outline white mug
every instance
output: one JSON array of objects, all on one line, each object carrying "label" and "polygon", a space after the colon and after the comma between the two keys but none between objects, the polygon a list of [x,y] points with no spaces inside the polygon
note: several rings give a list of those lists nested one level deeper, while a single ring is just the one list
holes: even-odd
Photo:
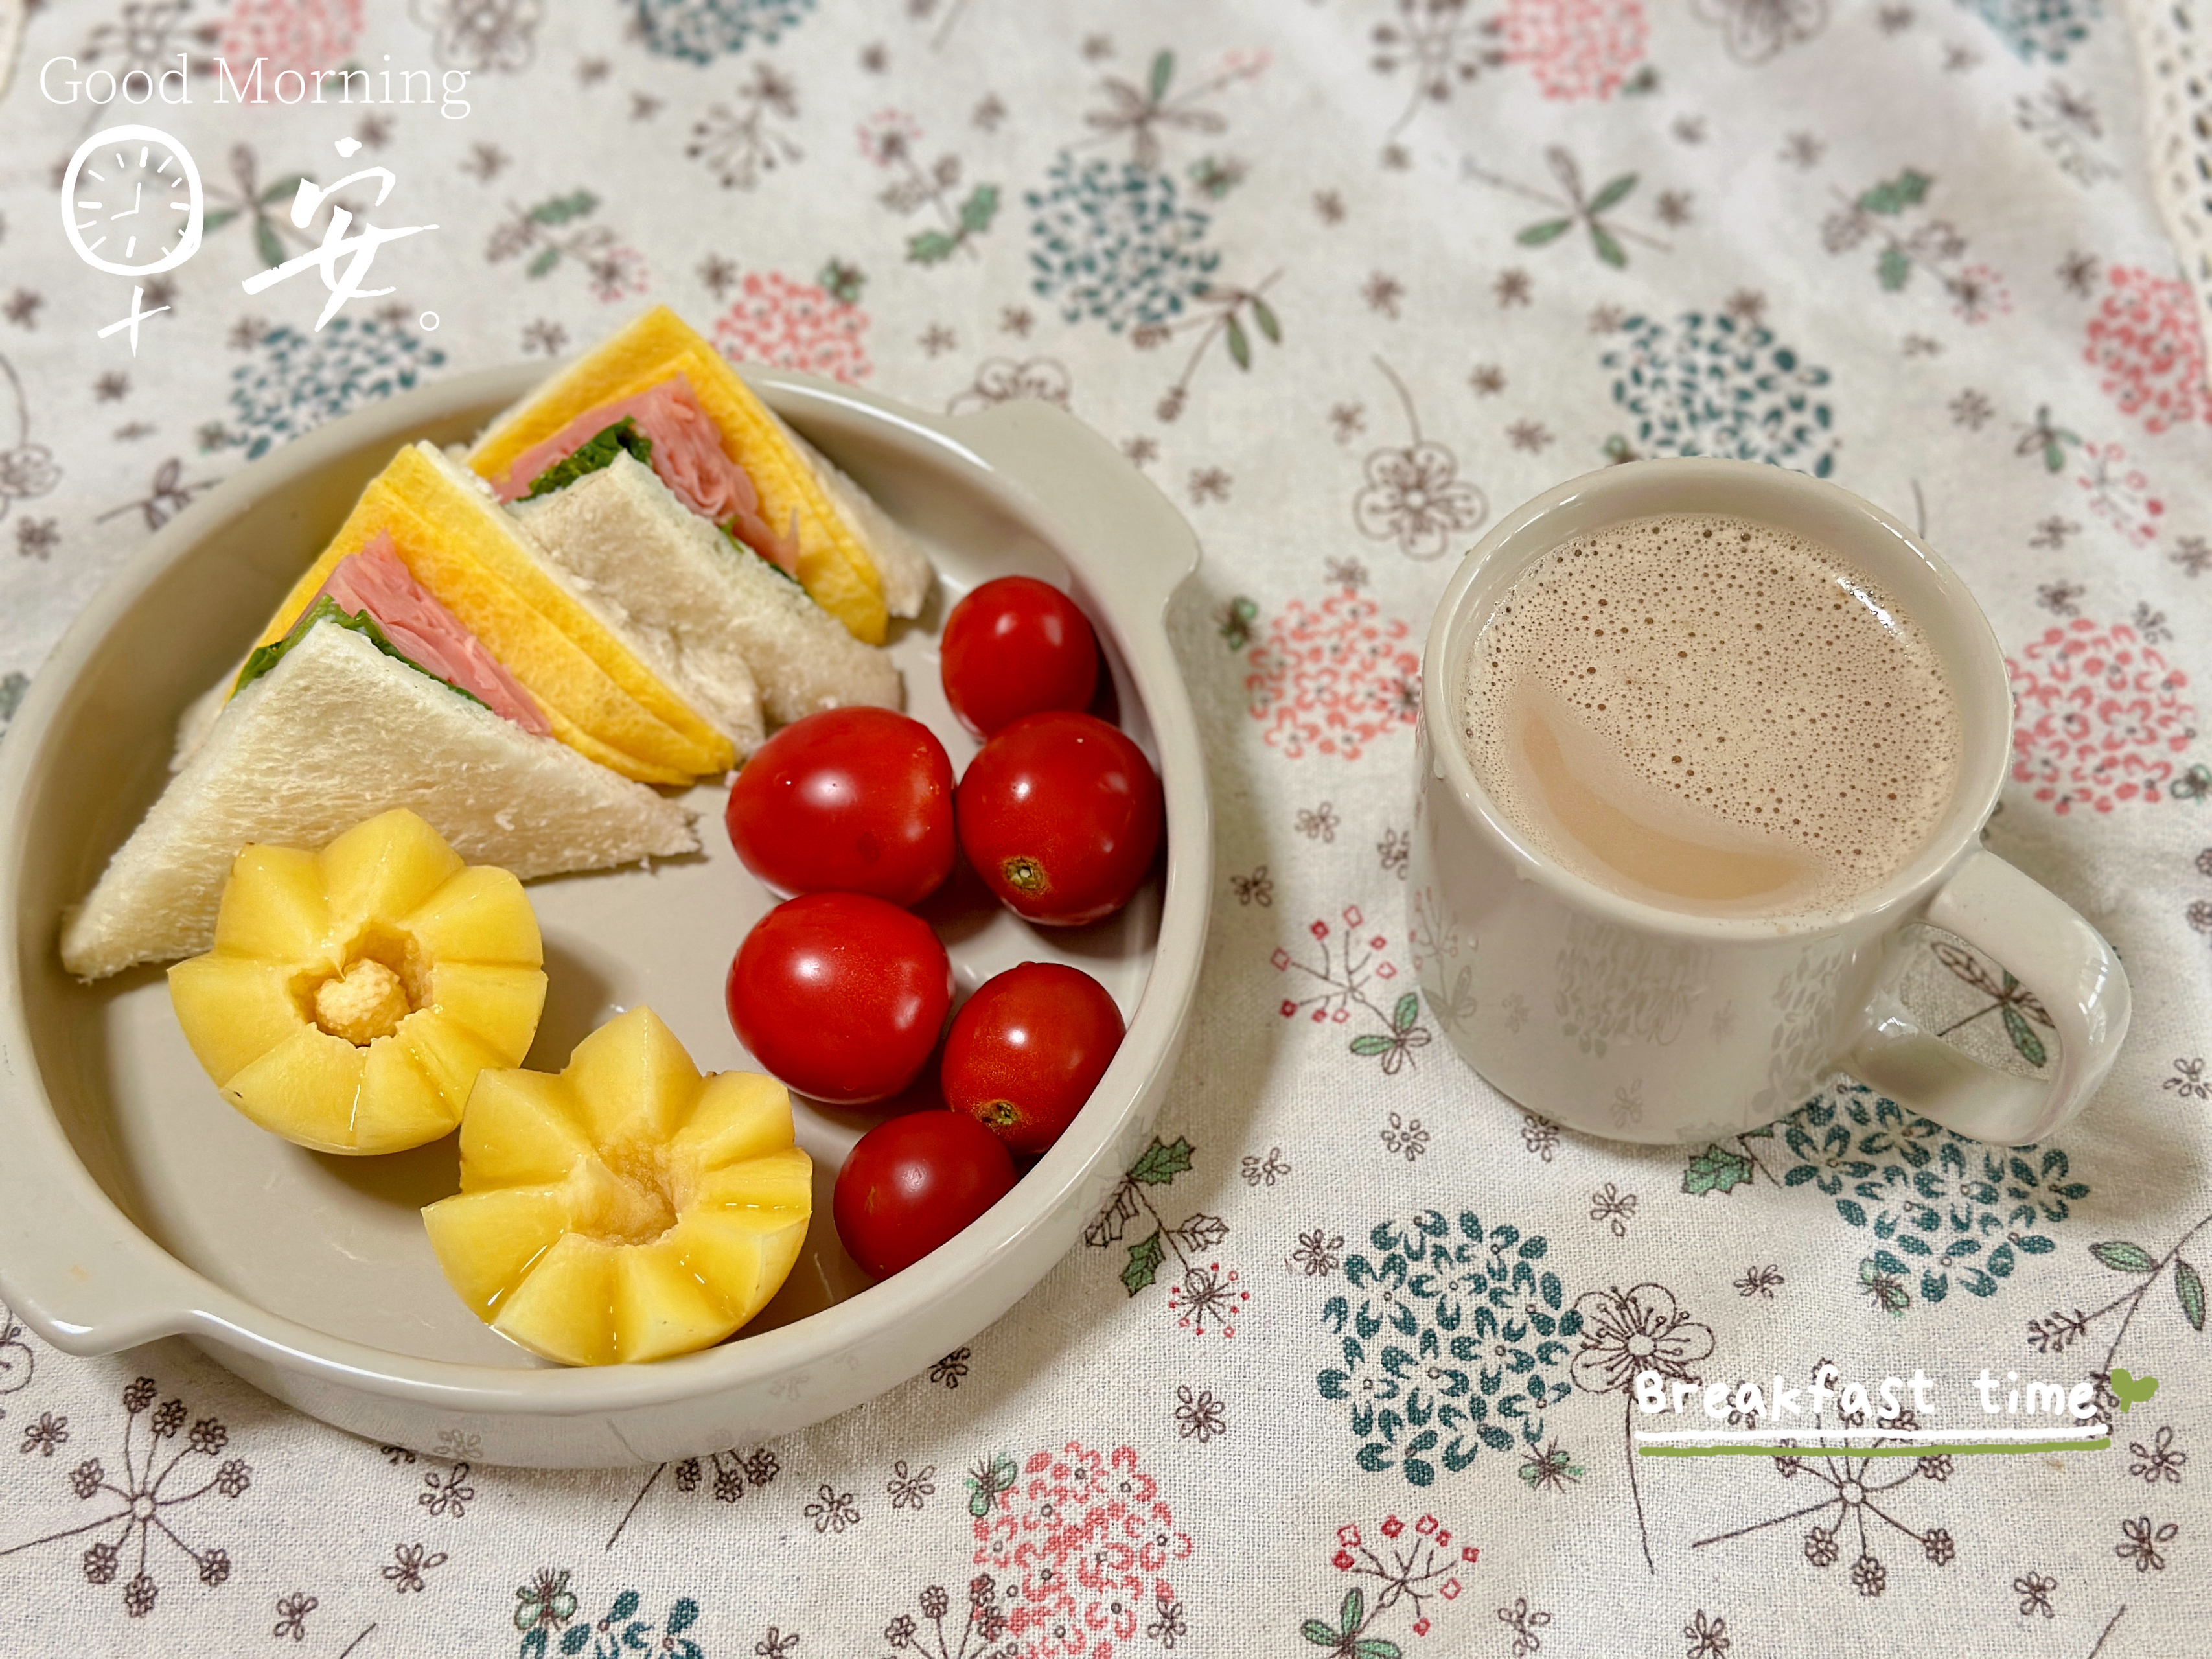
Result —
[{"label": "white mug", "polygon": [[[1581,1131],[1640,1142],[1707,1141],[1759,1127],[1792,1111],[1838,1069],[1961,1134],[2006,1145],[2040,1140],[2082,1109],[2112,1066],[2130,1019],[2129,983],[2110,945],[2068,905],[1980,845],[2008,769],[2012,707],[2003,655],[1986,618],[1956,574],[1894,518],[1834,485],[1774,466],[1701,458],[1628,463],[1562,483],[1502,519],[1464,561],[1440,600],[1424,649],[1414,827],[1408,881],[1410,951],[1421,992],[1441,1030],[1472,1067],[1516,1104]],[[1844,908],[1808,916],[1724,917],[1673,911],[1606,890],[1547,858],[1490,799],[1468,760],[1459,731],[1465,668],[1479,632],[1525,568],[1571,538],[1613,523],[1668,513],[1724,514],[1790,531],[1837,551],[1893,594],[1937,651],[1958,696],[1965,739],[1954,793],[1936,831],[1908,865]],[[1920,1028],[1896,994],[1915,935],[1925,926],[1948,930],[2010,971],[2051,1016],[2060,1052],[2048,1079],[2016,1077],[1983,1064]]]}]

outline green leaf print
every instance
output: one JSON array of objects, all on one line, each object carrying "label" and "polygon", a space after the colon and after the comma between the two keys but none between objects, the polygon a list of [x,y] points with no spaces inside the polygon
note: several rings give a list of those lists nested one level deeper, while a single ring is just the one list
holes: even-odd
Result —
[{"label": "green leaf print", "polygon": [[1857,205],[1873,214],[1893,216],[1922,202],[1933,179],[1912,169],[1907,169],[1891,180],[1882,182],[1867,191],[1858,199]]},{"label": "green leaf print", "polygon": [[2116,1271],[2146,1274],[2154,1271],[2158,1264],[2156,1259],[2140,1245],[2127,1241],[2107,1241],[2091,1244],[2090,1255],[2101,1264]]},{"label": "green leaf print", "polygon": [[1265,301],[1255,295],[1251,301],[1255,321],[1263,336],[1271,343],[1279,344],[1282,338],[1280,326],[1275,313]]},{"label": "green leaf print", "polygon": [[549,226],[556,226],[592,213],[599,204],[598,198],[587,191],[579,191],[567,196],[549,198],[529,210],[526,216],[535,222]]},{"label": "green leaf print", "polygon": [[1127,1293],[1133,1297],[1154,1283],[1164,1255],[1164,1245],[1162,1232],[1156,1229],[1154,1232],[1128,1249],[1128,1258],[1120,1276]]},{"label": "green leaf print", "polygon": [[2026,1019],[2014,1006],[2008,1005],[2002,1008],[2002,1018],[2007,1033],[2017,1052],[2031,1065],[2040,1066],[2046,1063],[2047,1051]]},{"label": "green leaf print", "polygon": [[979,184],[963,203],[959,210],[959,220],[964,234],[979,234],[988,229],[995,216],[999,203],[998,186],[989,184]]},{"label": "green leaf print", "polygon": [[1617,239],[1602,227],[1593,222],[1590,226],[1591,240],[1597,255],[1603,262],[1616,268],[1626,267],[1626,252]]},{"label": "green leaf print", "polygon": [[940,263],[951,257],[960,246],[959,240],[941,231],[930,230],[919,233],[910,238],[908,246],[908,258],[912,262],[927,265]]},{"label": "green leaf print", "polygon": [[1574,222],[1571,217],[1538,222],[1516,234],[1516,240],[1522,245],[1534,246],[1546,245],[1572,228]]},{"label": "green leaf print", "polygon": [[1617,204],[1632,191],[1638,181],[1638,175],[1632,173],[1617,177],[1607,183],[1587,204],[1587,211],[1593,216],[1602,213]]},{"label": "green leaf print", "polygon": [[1151,99],[1156,103],[1164,96],[1172,81],[1176,60],[1172,52],[1164,49],[1157,53],[1150,66],[1149,89]]},{"label": "green leaf print", "polygon": [[1911,270],[1911,260],[1903,251],[1894,246],[1884,250],[1879,258],[1877,270],[1880,284],[1885,291],[1894,292],[1901,289],[1909,279]]},{"label": "green leaf print", "polygon": [[1681,1190],[1688,1195],[1699,1196],[1716,1191],[1725,1194],[1753,1179],[1755,1166],[1748,1157],[1714,1143],[1692,1157],[1684,1175]]},{"label": "green leaf print", "polygon": [[2201,1334],[2205,1328],[2207,1308],[2205,1287],[2199,1272],[2187,1261],[2176,1257],[2173,1275],[2175,1288],[2184,1315],[2194,1330]]},{"label": "green leaf print", "polygon": [[1150,1185],[1164,1185],[1171,1182],[1176,1175],[1188,1171],[1192,1167],[1192,1148],[1186,1138],[1179,1136],[1174,1143],[1163,1143],[1156,1136],[1147,1149],[1130,1168],[1128,1174],[1131,1180]]},{"label": "green leaf print", "polygon": [[1251,365],[1251,349],[1248,335],[1233,311],[1227,315],[1225,321],[1227,349],[1232,360],[1240,369],[1249,371]]},{"label": "green leaf print", "polygon": [[1404,1032],[1413,1025],[1419,1016],[1420,1005],[1418,994],[1411,991],[1401,995],[1395,1006],[1392,1018],[1393,1029],[1400,1032]]}]

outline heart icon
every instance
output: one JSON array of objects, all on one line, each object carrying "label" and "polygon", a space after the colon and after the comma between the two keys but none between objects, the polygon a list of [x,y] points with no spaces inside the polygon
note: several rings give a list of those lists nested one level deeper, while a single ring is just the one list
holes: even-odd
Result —
[{"label": "heart icon", "polygon": [[2154,1376],[2148,1376],[2138,1378],[2124,1368],[2114,1368],[2110,1374],[2110,1385],[2122,1412],[2129,1412],[2134,1404],[2148,1402],[2157,1393],[2160,1382]]}]

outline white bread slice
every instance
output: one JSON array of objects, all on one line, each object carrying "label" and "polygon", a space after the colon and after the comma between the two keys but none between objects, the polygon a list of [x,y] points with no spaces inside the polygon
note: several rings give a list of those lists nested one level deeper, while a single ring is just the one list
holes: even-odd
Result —
[{"label": "white bread slice", "polygon": [[413,808],[468,862],[496,864],[525,878],[696,851],[690,813],[647,788],[590,762],[556,739],[536,736],[383,653],[356,630],[322,623],[310,629],[271,670],[242,689],[107,867],[88,897],[64,917],[61,957],[70,973],[92,981],[143,962],[181,958],[210,948],[221,895],[237,852],[249,842],[320,848],[357,823],[395,806]]},{"label": "white bread slice", "polygon": [[468,497],[471,508],[490,515],[548,575],[634,653],[684,702],[730,740],[742,763],[765,738],[758,690],[745,661],[737,652],[705,653],[687,663],[674,635],[653,618],[672,610],[665,600],[655,599],[653,581],[635,579],[621,590],[591,580],[552,556],[517,515],[503,509],[489,483],[426,440],[415,447]]},{"label": "white bread slice", "polygon": [[180,772],[205,740],[222,711],[246,659],[241,659],[204,693],[193,700],[179,715],[173,738],[173,752],[168,769],[172,775]]},{"label": "white bread slice", "polygon": [[634,635],[665,640],[674,659],[710,678],[725,671],[710,666],[733,654],[750,668],[769,720],[781,725],[827,708],[862,703],[896,708],[902,703],[900,678],[887,653],[857,639],[798,586],[755,555],[734,548],[724,534],[690,511],[646,465],[626,454],[557,491],[511,507],[534,540],[579,587],[625,610]]},{"label": "white bread slice", "polygon": [[778,424],[799,455],[806,462],[825,494],[872,562],[882,586],[885,605],[892,616],[909,618],[920,616],[934,580],[933,568],[923,550],[874,498],[779,417]]}]

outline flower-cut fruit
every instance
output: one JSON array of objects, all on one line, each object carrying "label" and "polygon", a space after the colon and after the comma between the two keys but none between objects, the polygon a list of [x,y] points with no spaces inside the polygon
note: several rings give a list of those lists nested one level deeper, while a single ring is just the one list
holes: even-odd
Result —
[{"label": "flower-cut fruit", "polygon": [[783,1086],[764,1075],[732,1072],[702,1077],[673,1034],[648,1008],[636,1007],[580,1042],[558,1076],[519,1069],[487,1071],[478,1078],[461,1127],[461,1193],[423,1210],[432,1244],[449,1282],[477,1315],[523,1347],[564,1364],[606,1364],[671,1358],[720,1342],[751,1319],[783,1284],[805,1241],[811,1210],[811,1160],[794,1145],[791,1099]]},{"label": "flower-cut fruit", "polygon": [[227,1100],[258,1125],[312,1150],[343,1154],[382,1154],[421,1146],[453,1131],[480,1071],[518,1064],[532,1042],[546,992],[540,929],[518,879],[495,866],[470,866],[416,813],[398,808],[355,826],[319,852],[252,844],[238,854],[222,897],[213,950],[168,970],[173,1004],[189,1044]]}]

